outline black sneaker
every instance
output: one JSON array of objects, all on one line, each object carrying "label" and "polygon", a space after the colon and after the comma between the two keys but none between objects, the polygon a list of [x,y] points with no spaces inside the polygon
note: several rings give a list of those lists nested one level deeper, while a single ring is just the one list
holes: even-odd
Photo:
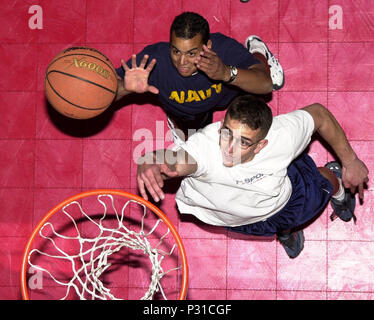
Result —
[{"label": "black sneaker", "polygon": [[287,254],[291,259],[295,258],[300,254],[304,247],[304,237],[303,230],[299,230],[301,231],[296,231],[288,234],[282,235],[277,235],[277,238],[284,248]]},{"label": "black sneaker", "polygon": [[[357,219],[354,213],[355,206],[356,204],[356,200],[354,195],[352,195],[349,189],[345,189],[344,199],[340,201],[333,198],[332,197],[330,201],[331,205],[334,210],[330,217],[331,221],[335,220],[338,217],[345,222],[349,222],[353,218],[355,224]],[[342,169],[339,163],[335,161],[331,161],[324,166],[334,172],[337,177],[341,179],[342,177]]]}]

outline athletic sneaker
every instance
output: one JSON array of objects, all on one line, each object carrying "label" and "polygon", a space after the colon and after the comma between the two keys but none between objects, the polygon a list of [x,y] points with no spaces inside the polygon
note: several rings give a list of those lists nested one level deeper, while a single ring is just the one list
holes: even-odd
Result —
[{"label": "athletic sneaker", "polygon": [[[355,196],[350,193],[349,189],[345,189],[344,199],[340,201],[331,197],[330,203],[334,211],[329,218],[333,221],[338,217],[345,222],[349,222],[353,217],[355,223],[357,219],[354,212],[356,201]],[[342,177],[342,169],[339,163],[335,161],[331,161],[324,166],[334,172],[337,177],[341,179]]]},{"label": "athletic sneaker", "polygon": [[258,52],[262,54],[266,57],[268,64],[270,68],[270,74],[272,79],[273,85],[273,90],[277,90],[281,89],[284,85],[285,79],[283,69],[279,62],[275,57],[270,51],[264,42],[257,36],[251,34],[246,40],[246,46],[250,53]]},{"label": "athletic sneaker", "polygon": [[304,237],[303,230],[299,230],[301,231],[297,231],[287,234],[281,235],[277,235],[277,237],[280,243],[281,243],[287,254],[291,259],[295,258],[300,254],[304,247]]}]

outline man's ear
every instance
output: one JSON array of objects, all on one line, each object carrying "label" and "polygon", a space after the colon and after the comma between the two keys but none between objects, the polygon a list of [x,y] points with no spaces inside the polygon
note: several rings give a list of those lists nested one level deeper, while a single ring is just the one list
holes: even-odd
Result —
[{"label": "man's ear", "polygon": [[264,139],[259,142],[258,143],[254,151],[255,154],[257,154],[268,144],[268,140],[266,139]]}]

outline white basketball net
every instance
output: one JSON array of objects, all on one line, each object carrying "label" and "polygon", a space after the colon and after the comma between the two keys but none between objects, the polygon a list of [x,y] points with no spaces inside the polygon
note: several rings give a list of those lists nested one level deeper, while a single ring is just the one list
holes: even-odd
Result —
[{"label": "white basketball net", "polygon": [[[112,195],[103,194],[97,196],[97,200],[103,205],[104,213],[99,221],[94,221],[89,215],[85,213],[80,203],[76,201],[70,203],[63,207],[62,212],[68,217],[75,229],[77,236],[68,236],[58,233],[55,229],[53,224],[49,222],[44,224],[39,233],[40,236],[50,242],[57,251],[53,254],[47,253],[37,249],[31,250],[28,257],[28,263],[34,268],[45,272],[58,284],[66,287],[66,293],[62,300],[67,298],[71,290],[74,290],[81,300],[85,300],[90,299],[94,300],[98,299],[105,300],[109,299],[120,300],[112,294],[110,289],[106,287],[100,279],[102,275],[106,272],[111,265],[107,260],[111,255],[119,251],[124,247],[134,250],[139,250],[149,257],[152,267],[152,271],[149,288],[141,299],[146,300],[152,299],[155,292],[160,292],[165,300],[167,299],[160,282],[161,279],[165,274],[181,268],[177,267],[164,271],[161,264],[165,256],[172,254],[177,244],[173,245],[170,252],[165,252],[159,248],[170,231],[167,227],[167,232],[162,236],[157,244],[152,247],[148,238],[163,221],[158,219],[151,230],[145,234],[144,227],[144,220],[147,214],[147,208],[142,204],[134,200],[130,200],[122,207],[120,215],[117,212]],[[51,272],[45,268],[31,262],[33,256],[38,254],[52,259],[56,259],[55,263],[62,259],[70,262],[73,276],[70,281],[65,282],[57,279]],[[83,237],[73,217],[68,213],[67,209],[74,205],[78,206],[82,216],[98,229],[98,236],[93,238]],[[125,208],[131,203],[135,203],[143,207],[143,213],[140,231],[131,230],[124,225]],[[60,246],[56,244],[55,237],[61,238],[67,240],[78,240],[80,249],[76,254],[72,255],[65,252]],[[103,224],[108,212],[108,207],[101,197],[109,197],[113,209],[116,217],[116,228],[106,228]],[[50,236],[45,235],[44,231],[48,226],[53,234]]]}]

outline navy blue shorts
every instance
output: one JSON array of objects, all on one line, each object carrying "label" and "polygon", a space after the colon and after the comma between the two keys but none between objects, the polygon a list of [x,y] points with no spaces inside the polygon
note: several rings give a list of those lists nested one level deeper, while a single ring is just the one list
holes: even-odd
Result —
[{"label": "navy blue shorts", "polygon": [[261,236],[271,236],[279,232],[300,227],[317,216],[324,209],[331,197],[333,188],[330,182],[320,174],[314,162],[308,154],[304,153],[291,163],[287,170],[288,175],[292,184],[292,193],[290,198],[285,207],[269,218],[264,221],[246,225],[234,227],[227,227],[228,230],[246,234]]}]

